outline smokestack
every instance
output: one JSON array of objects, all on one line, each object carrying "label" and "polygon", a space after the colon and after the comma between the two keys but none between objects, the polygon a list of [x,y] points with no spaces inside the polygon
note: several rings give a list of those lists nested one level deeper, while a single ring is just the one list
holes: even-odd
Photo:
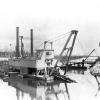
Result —
[{"label": "smokestack", "polygon": [[20,56],[19,47],[19,27],[16,27],[16,57],[19,57]]},{"label": "smokestack", "polygon": [[30,48],[31,56],[33,56],[33,29],[30,30],[31,34],[30,38],[31,42]]}]

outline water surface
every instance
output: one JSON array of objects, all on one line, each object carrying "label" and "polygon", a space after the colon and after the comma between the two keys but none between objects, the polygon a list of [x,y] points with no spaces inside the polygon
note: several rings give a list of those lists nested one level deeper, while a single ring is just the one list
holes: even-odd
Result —
[{"label": "water surface", "polygon": [[55,82],[47,83],[43,81],[36,81],[38,82],[28,79],[18,79],[20,78],[14,79],[8,79],[3,81],[1,78],[0,83],[0,96],[1,100],[100,100],[100,86],[97,82],[95,78],[89,74],[81,75],[83,74],[69,74],[69,77],[77,81],[77,83],[69,83]]}]

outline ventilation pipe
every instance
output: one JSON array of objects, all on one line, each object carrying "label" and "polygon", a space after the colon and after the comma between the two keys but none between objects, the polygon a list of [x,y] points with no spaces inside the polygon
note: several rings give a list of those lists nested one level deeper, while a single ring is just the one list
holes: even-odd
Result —
[{"label": "ventilation pipe", "polygon": [[31,56],[33,56],[33,29],[30,30],[31,34],[30,39],[31,40],[30,43],[30,48]]},{"label": "ventilation pipe", "polygon": [[16,27],[16,57],[19,57],[20,56],[19,47],[19,27]]}]

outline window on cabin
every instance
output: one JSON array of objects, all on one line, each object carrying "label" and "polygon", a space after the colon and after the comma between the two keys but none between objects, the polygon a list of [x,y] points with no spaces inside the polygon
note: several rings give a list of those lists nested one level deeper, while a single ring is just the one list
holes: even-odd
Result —
[{"label": "window on cabin", "polygon": [[52,52],[46,52],[46,54],[47,56],[52,55]]}]

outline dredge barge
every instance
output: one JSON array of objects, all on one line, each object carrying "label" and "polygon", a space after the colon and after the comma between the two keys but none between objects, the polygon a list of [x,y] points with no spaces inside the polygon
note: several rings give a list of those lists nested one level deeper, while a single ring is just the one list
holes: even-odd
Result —
[{"label": "dredge barge", "polygon": [[[75,42],[78,31],[74,30],[71,31],[69,36],[59,56],[61,58],[59,59],[55,59],[54,56],[54,51],[52,45],[53,43],[49,41],[45,41],[44,44],[44,48],[42,49],[37,49],[35,53],[33,51],[33,31],[31,28],[31,47],[30,45],[31,49],[30,48],[31,52],[31,55],[28,57],[24,56],[24,49],[23,40],[22,42],[23,37],[21,36],[19,36],[19,27],[17,27],[16,30],[16,57],[9,60],[9,67],[11,72],[13,72],[17,71],[19,75],[23,77],[24,78],[30,78],[38,80],[51,80],[55,78],[62,80],[69,81],[69,80],[74,82],[74,81],[68,78],[64,75],[63,76],[61,75],[59,69],[60,71],[63,65],[64,67],[64,73],[66,74],[68,67],[69,69],[69,64],[70,58],[72,54],[73,49]],[[64,52],[66,52],[67,49],[66,57],[68,57],[65,62],[60,61],[62,60],[61,57]],[[71,47],[67,48],[69,42],[72,36],[73,36],[73,41],[72,39]],[[19,37],[21,37],[21,53],[20,50],[19,46],[20,44]],[[63,64],[60,66],[58,66],[59,61],[61,63]],[[48,47],[49,44],[49,49]]]}]

